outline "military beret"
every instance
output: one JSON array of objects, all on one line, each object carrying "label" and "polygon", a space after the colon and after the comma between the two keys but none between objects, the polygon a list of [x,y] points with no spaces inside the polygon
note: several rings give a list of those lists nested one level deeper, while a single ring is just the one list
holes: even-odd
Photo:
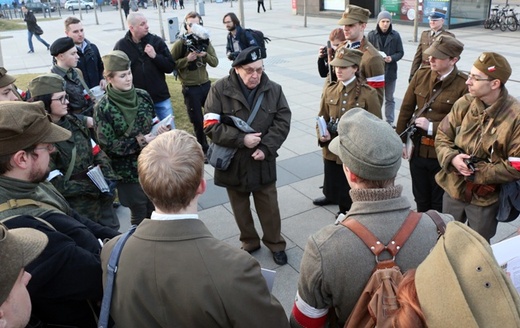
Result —
[{"label": "military beret", "polygon": [[342,47],[336,50],[334,59],[330,63],[330,65],[338,67],[347,67],[355,65],[359,66],[364,52],[362,52],[356,49],[353,49]]},{"label": "military beret", "polygon": [[50,54],[55,57],[56,56],[69,50],[75,46],[74,42],[73,42],[72,38],[68,37],[63,37],[54,41],[50,47]]},{"label": "military beret", "polygon": [[368,22],[368,19],[371,13],[369,10],[355,5],[348,5],[342,15],[342,18],[338,21],[338,25],[351,25],[359,22],[366,23]]},{"label": "military beret", "polygon": [[503,85],[505,84],[509,78],[512,72],[511,67],[506,58],[501,55],[497,53],[491,52],[483,52],[477,59],[473,64],[473,66],[483,73],[494,79],[499,79]]},{"label": "military beret", "polygon": [[40,101],[31,103],[18,101],[5,101],[0,103],[0,155],[8,155],[35,145],[41,143],[54,143],[66,140],[70,138],[71,132],[55,124],[50,122],[48,115],[45,110],[44,104]]},{"label": "military beret", "polygon": [[12,76],[7,74],[7,70],[4,67],[0,67],[0,87],[5,87],[15,82],[16,78]]},{"label": "military beret", "polygon": [[241,51],[232,64],[232,67],[235,67],[245,65],[256,61],[262,59],[262,55],[261,48],[258,46],[251,46]]},{"label": "military beret", "polygon": [[431,20],[445,19],[446,17],[446,10],[435,8],[433,8],[428,17]]},{"label": "military beret", "polygon": [[108,54],[103,56],[102,59],[104,66],[105,70],[110,71],[125,71],[129,69],[131,63],[129,58],[126,53],[120,50],[113,50]]},{"label": "military beret", "polygon": [[41,75],[35,78],[29,83],[28,88],[32,97],[33,97],[65,91],[66,83],[64,79],[60,76],[56,74],[52,73]]},{"label": "military beret", "polygon": [[459,57],[463,50],[464,44],[455,38],[451,36],[441,35],[435,38],[431,46],[424,51],[425,55],[431,56],[438,59],[445,59],[451,57]]}]

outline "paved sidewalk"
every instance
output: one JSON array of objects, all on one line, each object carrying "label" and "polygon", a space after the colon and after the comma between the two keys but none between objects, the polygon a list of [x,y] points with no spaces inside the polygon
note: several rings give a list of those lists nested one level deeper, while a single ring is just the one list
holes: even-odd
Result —
[{"label": "paved sidewalk", "polygon": [[[266,247],[253,254],[264,267],[277,270],[277,275],[273,291],[289,315],[296,291],[300,262],[308,236],[322,227],[334,221],[335,206],[317,207],[312,204],[312,199],[320,196],[323,177],[321,151],[317,144],[315,133],[315,117],[318,111],[323,81],[318,75],[316,61],[319,46],[324,45],[331,30],[337,27],[337,18],[307,17],[307,27],[303,27],[304,17],[292,15],[290,1],[272,0],[272,11],[266,1],[267,12],[258,14],[256,10],[257,2],[247,0],[244,4],[246,27],[262,30],[272,40],[267,46],[268,57],[265,61],[266,72],[272,80],[282,85],[293,114],[289,137],[280,150],[278,162],[278,191],[282,222],[282,232],[287,241],[288,264],[279,268],[273,261],[270,253]],[[520,95],[520,84],[515,75],[520,59],[517,55],[520,51],[520,33],[484,30],[481,26],[452,30],[466,46],[458,69],[469,70],[473,62],[482,51],[493,49],[505,55],[513,68],[512,80],[507,83],[510,94]],[[213,168],[206,166],[207,191],[200,199],[200,216],[217,238],[239,247],[238,233],[225,190],[213,185]],[[27,54],[26,30],[2,32],[0,36],[14,36],[1,41],[5,66],[10,74],[47,72],[51,64],[51,56],[39,42],[35,41],[35,54]],[[205,3],[204,26],[210,30],[212,42],[220,59],[219,67],[208,69],[212,78],[224,77],[229,71],[231,62],[225,57],[226,31],[221,21],[225,13],[238,10],[238,3],[218,3]],[[104,7],[104,11],[97,14],[100,24],[96,26],[93,11],[82,15],[87,38],[99,47],[101,54],[109,53],[116,41],[126,33],[121,30],[121,20],[117,11],[110,7]],[[413,26],[394,24],[394,29],[401,33],[406,56],[399,62],[400,74],[395,94],[398,109],[408,84],[407,79],[410,66],[417,44],[412,42]],[[46,33],[42,36],[50,43],[63,35],[63,22],[68,13],[62,13],[63,19],[58,21],[40,21],[39,24]],[[404,160],[396,182],[404,186],[404,192],[412,202],[411,186],[408,163]],[[168,9],[162,15],[168,40],[166,18],[178,17],[181,22],[186,13],[195,7],[190,0],[183,11]],[[512,224],[501,224],[493,243],[513,235],[520,223],[516,222]],[[149,20],[150,32],[160,35],[157,12],[150,7],[143,11]],[[127,209],[120,209],[122,227],[128,227],[129,222]],[[366,33],[375,27],[375,20],[370,20]],[[185,109],[176,107],[176,112]],[[256,222],[259,232],[261,226]]]}]

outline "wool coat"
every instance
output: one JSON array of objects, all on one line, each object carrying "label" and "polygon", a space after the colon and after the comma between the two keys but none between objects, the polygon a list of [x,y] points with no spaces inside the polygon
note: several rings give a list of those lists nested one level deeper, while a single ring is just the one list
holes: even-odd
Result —
[{"label": "wool coat", "polygon": [[[207,327],[272,327],[283,328],[289,326],[285,312],[276,298],[270,294],[265,281],[261,274],[259,263],[245,251],[235,248],[213,237],[202,221],[195,219],[180,219],[178,220],[144,220],[137,228],[134,234],[127,240],[120,257],[111,308],[111,315],[118,327],[176,328]],[[103,249],[101,255],[103,271],[105,278],[108,260],[116,240],[111,240]]]},{"label": "wool coat", "polygon": [[[205,127],[205,132],[213,142],[222,146],[238,148],[227,171],[215,170],[215,185],[233,189],[238,191],[249,192],[255,191],[276,181],[276,163],[277,151],[286,139],[290,129],[291,111],[280,85],[270,80],[264,71],[260,83],[257,87],[254,103],[260,94],[264,92],[264,97],[256,116],[250,125],[257,132],[261,133],[261,143],[253,149],[247,148],[244,144],[244,138],[246,134],[234,126],[222,123],[222,122]],[[234,69],[230,70],[230,75],[219,80],[212,85],[204,108],[206,114],[212,113],[222,116],[237,116],[246,122],[252,110],[241,89],[239,78]],[[256,149],[262,150],[265,155],[265,159],[260,161],[254,160],[251,156]]]},{"label": "wool coat", "polygon": [[[368,35],[368,39],[373,46],[380,51],[384,51],[386,55],[391,57],[392,61],[388,63],[385,63],[385,83],[389,81],[395,81],[397,78],[397,71],[398,67],[397,63],[404,55],[404,51],[403,46],[400,35],[397,31],[394,31],[391,23],[386,38],[383,38],[383,33],[377,25],[376,30],[370,31]],[[383,39],[385,40],[383,43]]]}]

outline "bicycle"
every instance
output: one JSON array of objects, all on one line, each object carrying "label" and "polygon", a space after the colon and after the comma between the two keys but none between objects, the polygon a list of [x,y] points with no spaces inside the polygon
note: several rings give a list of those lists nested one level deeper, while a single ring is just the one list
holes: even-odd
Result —
[{"label": "bicycle", "polygon": [[[506,27],[511,31],[516,31],[518,28],[519,22],[517,16],[517,15],[514,10],[514,8],[510,8],[509,10],[510,14],[506,16],[505,23]],[[502,28],[502,25],[500,30],[505,31],[505,28]]]},{"label": "bicycle", "polygon": [[498,5],[494,5],[494,6],[491,10],[490,16],[484,21],[484,28],[486,29],[490,29],[494,30],[496,28],[496,24],[498,19],[498,15],[499,7]]}]

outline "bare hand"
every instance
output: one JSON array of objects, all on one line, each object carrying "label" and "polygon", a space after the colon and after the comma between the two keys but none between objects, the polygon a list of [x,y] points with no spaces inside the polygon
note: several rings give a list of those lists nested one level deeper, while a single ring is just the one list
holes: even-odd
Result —
[{"label": "bare hand", "polygon": [[257,147],[261,140],[261,133],[249,133],[251,134],[246,134],[244,138],[244,144],[246,147],[251,149]]},{"label": "bare hand", "polygon": [[207,53],[208,52],[200,51],[202,52],[196,53],[198,57],[206,57]]},{"label": "bare hand", "polygon": [[99,85],[102,90],[106,90],[106,87],[107,83],[105,79],[104,79],[100,80],[100,81]]},{"label": "bare hand", "polygon": [[197,59],[197,53],[195,52],[191,52],[187,55],[187,59],[190,63],[191,62]]},{"label": "bare hand", "polygon": [[260,161],[265,159],[265,155],[262,150],[258,149],[254,151],[252,155],[251,155],[254,160]]},{"label": "bare hand", "polygon": [[467,154],[459,154],[453,158],[451,162],[453,166],[461,175],[466,176],[471,176],[474,172],[470,170],[466,164],[463,160],[465,159],[469,159],[471,156]]},{"label": "bare hand", "polygon": [[144,51],[150,58],[154,59],[156,56],[156,52],[154,48],[154,47],[149,44],[147,44],[144,49]]},{"label": "bare hand", "polygon": [[158,127],[157,131],[157,135],[159,135],[165,132],[167,132],[171,130],[171,126],[169,125],[162,125]]},{"label": "bare hand", "polygon": [[321,46],[319,49],[318,59],[319,58],[325,58],[326,56],[326,49],[325,51],[326,47],[325,46]]},{"label": "bare hand", "polygon": [[324,143],[331,140],[331,136],[328,130],[326,130],[324,136],[320,136],[319,140],[320,140],[321,143]]},{"label": "bare hand", "polygon": [[88,116],[86,116],[86,125],[88,129],[89,127],[89,129],[94,127],[94,122],[92,117]]},{"label": "bare hand", "polygon": [[403,146],[402,151],[402,158],[405,159],[409,159],[406,146]]},{"label": "bare hand", "polygon": [[392,58],[390,56],[386,56],[384,59],[385,63],[389,63],[392,62]]},{"label": "bare hand", "polygon": [[420,117],[416,119],[415,122],[416,127],[423,129],[424,131],[428,131],[429,126],[430,122],[427,118],[423,117]]},{"label": "bare hand", "polygon": [[145,138],[146,143],[150,143],[151,141],[155,139],[156,136],[153,134],[149,133],[149,134],[144,135],[144,140]]}]

